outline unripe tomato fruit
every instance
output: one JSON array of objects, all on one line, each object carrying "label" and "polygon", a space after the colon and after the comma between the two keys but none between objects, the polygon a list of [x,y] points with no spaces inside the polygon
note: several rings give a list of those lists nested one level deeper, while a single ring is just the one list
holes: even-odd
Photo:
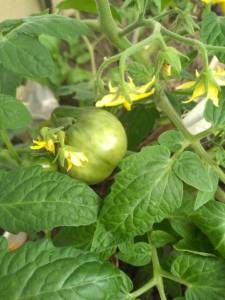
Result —
[{"label": "unripe tomato fruit", "polygon": [[55,110],[55,117],[64,117],[73,118],[73,124],[65,131],[65,144],[73,147],[74,151],[81,152],[87,157],[88,161],[83,163],[82,167],[73,166],[69,173],[73,177],[84,181],[90,184],[95,184],[101,182],[110,175],[119,162],[125,155],[127,148],[127,139],[125,131],[121,123],[115,116],[103,109],[91,107],[79,108],[63,108]]}]

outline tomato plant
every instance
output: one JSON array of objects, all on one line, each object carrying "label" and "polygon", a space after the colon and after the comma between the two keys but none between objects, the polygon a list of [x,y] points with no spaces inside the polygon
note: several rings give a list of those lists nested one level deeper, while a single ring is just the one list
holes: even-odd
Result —
[{"label": "tomato plant", "polygon": [[[51,6],[51,13],[39,12],[25,18],[4,20],[0,24],[0,247],[0,300],[48,299],[103,300],[159,299],[164,300],[225,300],[225,189],[225,41],[225,0],[128,0],[120,1],[98,0],[63,0],[55,9]],[[66,9],[70,9],[71,17],[65,17]]]}]

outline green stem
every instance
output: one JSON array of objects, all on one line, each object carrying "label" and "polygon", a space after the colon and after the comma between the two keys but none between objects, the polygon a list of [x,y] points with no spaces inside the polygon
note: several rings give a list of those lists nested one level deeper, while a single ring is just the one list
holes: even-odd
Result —
[{"label": "green stem", "polygon": [[13,144],[12,144],[7,132],[5,131],[7,130],[2,129],[1,128],[0,133],[2,140],[6,146],[10,153],[13,158],[19,163],[21,162],[20,158],[17,153],[15,149],[14,148]]},{"label": "green stem", "polygon": [[[91,62],[92,74],[95,75],[96,75],[96,65],[94,52],[94,48],[87,37],[86,36],[82,36],[82,38],[85,44],[90,55]],[[79,11],[76,11],[75,14],[77,19],[80,20],[80,15]]]},{"label": "green stem", "polygon": [[163,281],[161,274],[161,268],[158,257],[157,250],[157,249],[153,247],[152,252],[152,261],[153,267],[154,277],[156,281],[156,286],[158,290],[160,297],[161,300],[167,300],[165,293]]},{"label": "green stem", "polygon": [[125,79],[126,61],[126,60],[128,57],[133,55],[141,49],[142,49],[147,45],[151,44],[151,42],[155,41],[158,39],[159,42],[163,42],[161,40],[160,29],[161,27],[159,23],[156,23],[154,29],[154,30],[151,36],[130,47],[121,53],[119,69],[120,69],[120,73],[122,89],[127,99],[129,100],[129,95],[126,95]]},{"label": "green stem", "polygon": [[191,46],[195,46],[201,51],[203,60],[203,63],[206,70],[208,69],[208,55],[206,47],[206,45],[201,42],[197,40],[185,37],[173,32],[169,30],[164,27],[162,27],[162,33],[163,33],[168,36],[183,43]]},{"label": "green stem", "polygon": [[199,140],[196,136],[191,135],[182,122],[181,118],[179,116],[172,106],[164,92],[159,93],[158,101],[158,105],[174,124],[182,133],[187,141],[189,141],[192,147],[199,156],[209,164],[211,165],[211,166],[218,175],[221,181],[225,184],[225,174],[221,168],[217,165],[215,161],[213,161],[211,157],[205,150],[202,146]]},{"label": "green stem", "polygon": [[144,25],[139,19],[138,20],[128,25],[118,33],[120,34],[118,35],[122,36],[126,35],[130,33],[136,29],[140,27],[143,27]]},{"label": "green stem", "polygon": [[102,32],[104,32],[108,39],[119,48],[123,50],[129,47],[130,43],[127,38],[121,37],[119,35],[119,29],[116,24],[116,23],[113,18],[108,0],[96,0],[96,4],[100,20],[100,24]]},{"label": "green stem", "polygon": [[92,74],[95,75],[96,75],[96,67],[95,56],[93,47],[89,40],[86,36],[84,36],[82,37],[85,43],[90,55],[91,62]]},{"label": "green stem", "polygon": [[[119,49],[124,50],[128,48],[132,45],[127,38],[119,35],[120,30],[117,26],[116,22],[113,18],[108,0],[95,0],[97,8],[100,21],[101,30],[112,43],[119,48]],[[135,57],[135,59],[139,62],[144,64],[148,63],[145,58],[141,53],[137,53]]]},{"label": "green stem", "polygon": [[186,139],[190,142],[191,142],[194,140],[194,136],[190,134],[190,133],[186,128],[182,122],[182,121],[180,117],[175,110],[169,101],[167,97],[164,92],[161,92],[159,95],[157,105],[158,103],[159,108],[163,109],[162,110],[169,118],[180,131]]},{"label": "green stem", "polygon": [[140,288],[129,295],[130,300],[131,299],[135,299],[141,295],[145,293],[149,290],[156,285],[156,283],[155,278],[153,278],[150,280],[144,285]]},{"label": "green stem", "polygon": [[113,56],[108,59],[107,59],[102,63],[98,69],[96,78],[96,83],[97,89],[99,88],[100,84],[100,80],[103,72],[108,66],[114,62],[118,61],[120,59],[121,55],[121,53],[118,54]]},{"label": "green stem", "polygon": [[96,31],[99,32],[101,31],[100,24],[98,20],[94,19],[82,19],[83,24],[84,23],[91,28]]},{"label": "green stem", "polygon": [[179,278],[164,270],[161,270],[161,273],[160,273],[162,277],[166,278],[173,281],[183,285],[188,286],[189,284],[184,280]]}]

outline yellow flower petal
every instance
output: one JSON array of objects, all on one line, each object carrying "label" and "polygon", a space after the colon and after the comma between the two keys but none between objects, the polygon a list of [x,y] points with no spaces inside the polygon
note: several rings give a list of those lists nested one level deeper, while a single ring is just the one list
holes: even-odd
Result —
[{"label": "yellow flower petal", "polygon": [[201,81],[197,83],[195,87],[191,98],[194,100],[201,96],[205,94],[205,92],[206,92],[204,83]]},{"label": "yellow flower petal", "polygon": [[106,107],[115,106],[123,104],[124,100],[124,97],[119,95],[113,94],[107,94],[109,95],[105,95],[101,100],[97,101],[95,105],[97,106],[95,107]]},{"label": "yellow flower petal", "polygon": [[140,86],[135,87],[137,93],[144,93],[155,83],[155,79],[156,79],[154,75],[152,79],[152,80],[147,83],[147,84]]},{"label": "yellow flower petal", "polygon": [[46,147],[45,145],[46,150],[53,153],[54,155],[55,153],[55,145],[53,141],[53,140],[50,139],[46,141]]},{"label": "yellow flower petal", "polygon": [[155,90],[154,88],[150,91],[145,93],[132,95],[131,97],[132,101],[137,101],[145,98],[150,96],[150,95],[154,94]]},{"label": "yellow flower petal", "polygon": [[109,85],[108,83],[110,93],[116,93],[118,91],[118,87],[113,87],[111,82],[110,80]]},{"label": "yellow flower petal", "polygon": [[48,151],[53,153],[54,155],[55,153],[55,147],[54,143],[52,139],[48,139],[50,140],[33,140],[34,145],[30,146],[30,149],[35,150],[39,150],[44,148]]},{"label": "yellow flower petal", "polygon": [[224,16],[225,14],[225,2],[221,2],[220,7],[223,14]]},{"label": "yellow flower petal", "polygon": [[38,150],[46,147],[46,142],[45,141],[33,140],[33,144],[35,145],[30,146],[30,149],[34,150]]},{"label": "yellow flower petal", "polygon": [[64,151],[64,156],[67,163],[67,171],[70,171],[73,166],[80,167],[83,165],[83,162],[87,162],[88,160],[86,156],[82,152],[78,152],[67,150]]},{"label": "yellow flower petal", "polygon": [[203,3],[210,4],[215,4],[224,3],[225,1],[223,0],[202,0]]},{"label": "yellow flower petal", "polygon": [[123,102],[123,106],[129,111],[131,110],[131,103],[126,100]]},{"label": "yellow flower petal", "polygon": [[65,157],[67,164],[67,172],[71,170],[73,166],[71,159],[68,157],[66,159]]},{"label": "yellow flower petal", "polygon": [[218,107],[219,100],[218,95],[219,91],[218,86],[214,83],[213,82],[209,82],[208,88],[207,99],[213,100],[212,101],[216,107],[217,105]]},{"label": "yellow flower petal", "polygon": [[171,65],[167,64],[164,64],[162,68],[163,75],[167,77],[170,77],[172,73],[172,69]]},{"label": "yellow flower petal", "polygon": [[195,81],[189,81],[187,82],[186,82],[176,87],[176,90],[184,89],[188,89],[192,88],[195,84]]},{"label": "yellow flower petal", "polygon": [[195,74],[197,78],[200,77],[200,72],[199,74],[198,70],[196,70]]}]

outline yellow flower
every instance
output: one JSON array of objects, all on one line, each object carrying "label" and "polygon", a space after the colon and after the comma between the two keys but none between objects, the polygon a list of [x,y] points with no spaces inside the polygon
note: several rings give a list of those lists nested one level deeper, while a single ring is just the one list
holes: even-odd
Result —
[{"label": "yellow flower", "polygon": [[225,70],[224,70],[219,67],[214,71],[214,70],[207,73],[206,75],[204,74],[200,75],[196,70],[196,77],[197,77],[196,81],[189,81],[177,87],[177,89],[188,89],[193,88],[193,92],[191,98],[185,102],[187,102],[198,101],[200,97],[205,97],[213,102],[215,106],[218,106],[219,102],[219,100],[218,95],[220,90],[220,86],[225,86]]},{"label": "yellow flower", "polygon": [[225,1],[225,0],[203,0],[201,1],[207,4],[217,4],[224,3]]},{"label": "yellow flower", "polygon": [[70,169],[74,166],[80,167],[82,166],[84,162],[88,162],[88,160],[86,156],[81,152],[77,152],[69,150],[64,150],[64,157],[67,163],[67,171],[72,170]]},{"label": "yellow flower", "polygon": [[204,2],[206,4],[219,4],[220,7],[223,14],[225,14],[225,0],[202,0],[202,2]]},{"label": "yellow flower", "polygon": [[131,109],[132,102],[136,101],[141,100],[151,95],[155,92],[154,88],[149,91],[148,91],[150,87],[154,84],[155,80],[155,76],[151,81],[144,85],[140,86],[136,86],[131,78],[129,78],[129,82],[128,85],[127,83],[129,100],[123,95],[118,87],[113,87],[110,82],[109,85],[109,91],[110,93],[106,95],[100,100],[96,102],[96,107],[109,107],[113,106],[122,105],[128,110],[132,110]]},{"label": "yellow flower", "polygon": [[55,145],[53,140],[52,139],[48,139],[46,140],[33,140],[34,145],[30,146],[30,149],[35,150],[43,149],[43,148],[52,153],[55,154]]},{"label": "yellow flower", "polygon": [[170,64],[164,64],[162,68],[163,75],[166,77],[170,77],[172,73],[172,68]]}]

